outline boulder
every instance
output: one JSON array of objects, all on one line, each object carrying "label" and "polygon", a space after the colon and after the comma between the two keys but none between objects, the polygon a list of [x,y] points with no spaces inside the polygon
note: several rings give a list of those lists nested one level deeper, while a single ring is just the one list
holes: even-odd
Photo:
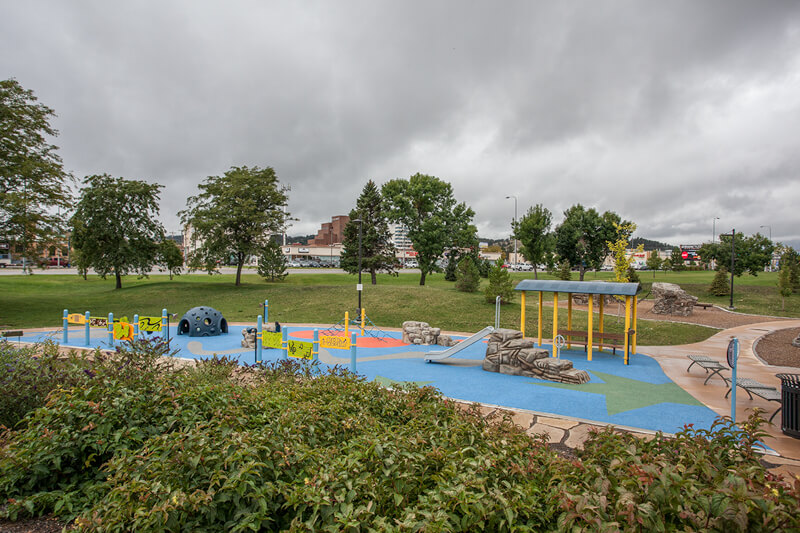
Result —
[{"label": "boulder", "polygon": [[651,292],[656,300],[651,311],[655,314],[660,314],[680,316],[690,316],[693,312],[693,307],[697,302],[697,298],[687,293],[676,284],[660,282],[653,283]]},{"label": "boulder", "polygon": [[486,371],[544,379],[559,382],[577,384],[589,382],[589,375],[584,371],[572,368],[572,361],[552,358],[549,351],[535,347],[532,340],[524,339],[521,331],[505,329],[497,329],[490,337],[482,367]]},{"label": "boulder", "polygon": [[799,335],[792,341],[792,345],[796,347],[800,348],[800,335]]}]

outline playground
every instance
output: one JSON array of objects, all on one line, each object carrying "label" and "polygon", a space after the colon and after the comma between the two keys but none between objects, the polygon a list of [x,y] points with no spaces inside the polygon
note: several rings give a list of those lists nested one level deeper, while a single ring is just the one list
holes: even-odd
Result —
[{"label": "playground", "polygon": [[[236,358],[242,364],[267,363],[293,357],[311,360],[323,371],[330,366],[339,365],[386,386],[429,385],[439,389],[445,396],[464,401],[640,429],[673,433],[687,424],[709,429],[717,415],[673,382],[654,359],[645,353],[631,355],[626,365],[621,354],[595,350],[592,360],[588,362],[585,351],[577,347],[560,349],[559,357],[571,361],[575,368],[589,372],[590,382],[579,385],[556,383],[536,378],[487,372],[482,369],[487,343],[483,335],[467,346],[466,337],[454,335],[452,340],[461,341],[449,350],[454,354],[438,361],[426,362],[446,349],[440,346],[405,344],[400,331],[385,331],[374,327],[361,330],[359,320],[348,321],[348,332],[340,327],[284,325],[279,333],[262,332],[260,346],[242,347],[242,332],[255,324],[228,324],[226,333],[214,336],[191,336],[178,333],[180,325],[173,323],[158,331],[152,325],[157,317],[149,317],[150,331],[135,331],[136,336],[168,338],[178,357],[186,359],[207,359],[215,355]],[[124,324],[92,319],[89,313],[82,315],[70,314],[70,324],[65,313],[66,339],[63,328],[58,330],[25,331],[19,342],[41,342],[50,338],[65,347],[109,349],[123,340],[113,338],[115,328],[118,335],[131,335]],[[543,343],[538,346],[552,351],[552,343]],[[260,315],[256,321],[258,326],[266,323]]]}]

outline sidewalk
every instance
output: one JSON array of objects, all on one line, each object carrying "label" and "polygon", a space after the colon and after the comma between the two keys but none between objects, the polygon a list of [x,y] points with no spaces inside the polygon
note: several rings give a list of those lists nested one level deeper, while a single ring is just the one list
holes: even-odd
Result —
[{"label": "sidewalk", "polygon": [[[781,382],[775,375],[781,373],[800,373],[798,368],[767,365],[757,358],[753,351],[753,345],[759,338],[779,329],[800,327],[800,320],[779,320],[739,326],[721,331],[705,341],[693,344],[676,346],[640,346],[638,350],[655,358],[667,376],[694,397],[721,416],[731,416],[730,397],[726,399],[727,386],[721,379],[714,377],[704,386],[707,374],[696,365],[687,373],[687,368],[691,362],[685,357],[689,354],[702,354],[710,356],[727,366],[726,357],[728,343],[734,336],[739,339],[740,347],[737,375],[753,379],[781,390]],[[761,428],[769,434],[764,443],[778,453],[780,457],[765,456],[767,462],[783,465],[778,471],[800,475],[800,440],[784,435],[780,429],[781,417],[780,412],[773,421],[773,425]],[[737,392],[736,420],[743,420],[757,407],[763,410],[762,416],[768,418],[780,406],[775,402],[769,402],[756,396],[751,400],[741,387]]]}]

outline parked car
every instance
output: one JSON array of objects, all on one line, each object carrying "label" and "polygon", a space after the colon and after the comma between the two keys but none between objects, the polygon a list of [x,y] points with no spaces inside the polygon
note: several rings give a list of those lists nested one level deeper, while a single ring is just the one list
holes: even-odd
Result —
[{"label": "parked car", "polygon": [[69,259],[64,257],[51,257],[48,261],[48,266],[60,266],[65,268],[70,266]]}]

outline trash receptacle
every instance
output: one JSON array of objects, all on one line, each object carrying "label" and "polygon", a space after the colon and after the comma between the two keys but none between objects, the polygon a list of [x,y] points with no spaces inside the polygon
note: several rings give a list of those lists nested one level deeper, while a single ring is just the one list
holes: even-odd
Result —
[{"label": "trash receptacle", "polygon": [[782,421],[781,428],[784,434],[791,436],[795,438],[800,438],[800,374],[778,374],[777,376],[782,382]]}]

